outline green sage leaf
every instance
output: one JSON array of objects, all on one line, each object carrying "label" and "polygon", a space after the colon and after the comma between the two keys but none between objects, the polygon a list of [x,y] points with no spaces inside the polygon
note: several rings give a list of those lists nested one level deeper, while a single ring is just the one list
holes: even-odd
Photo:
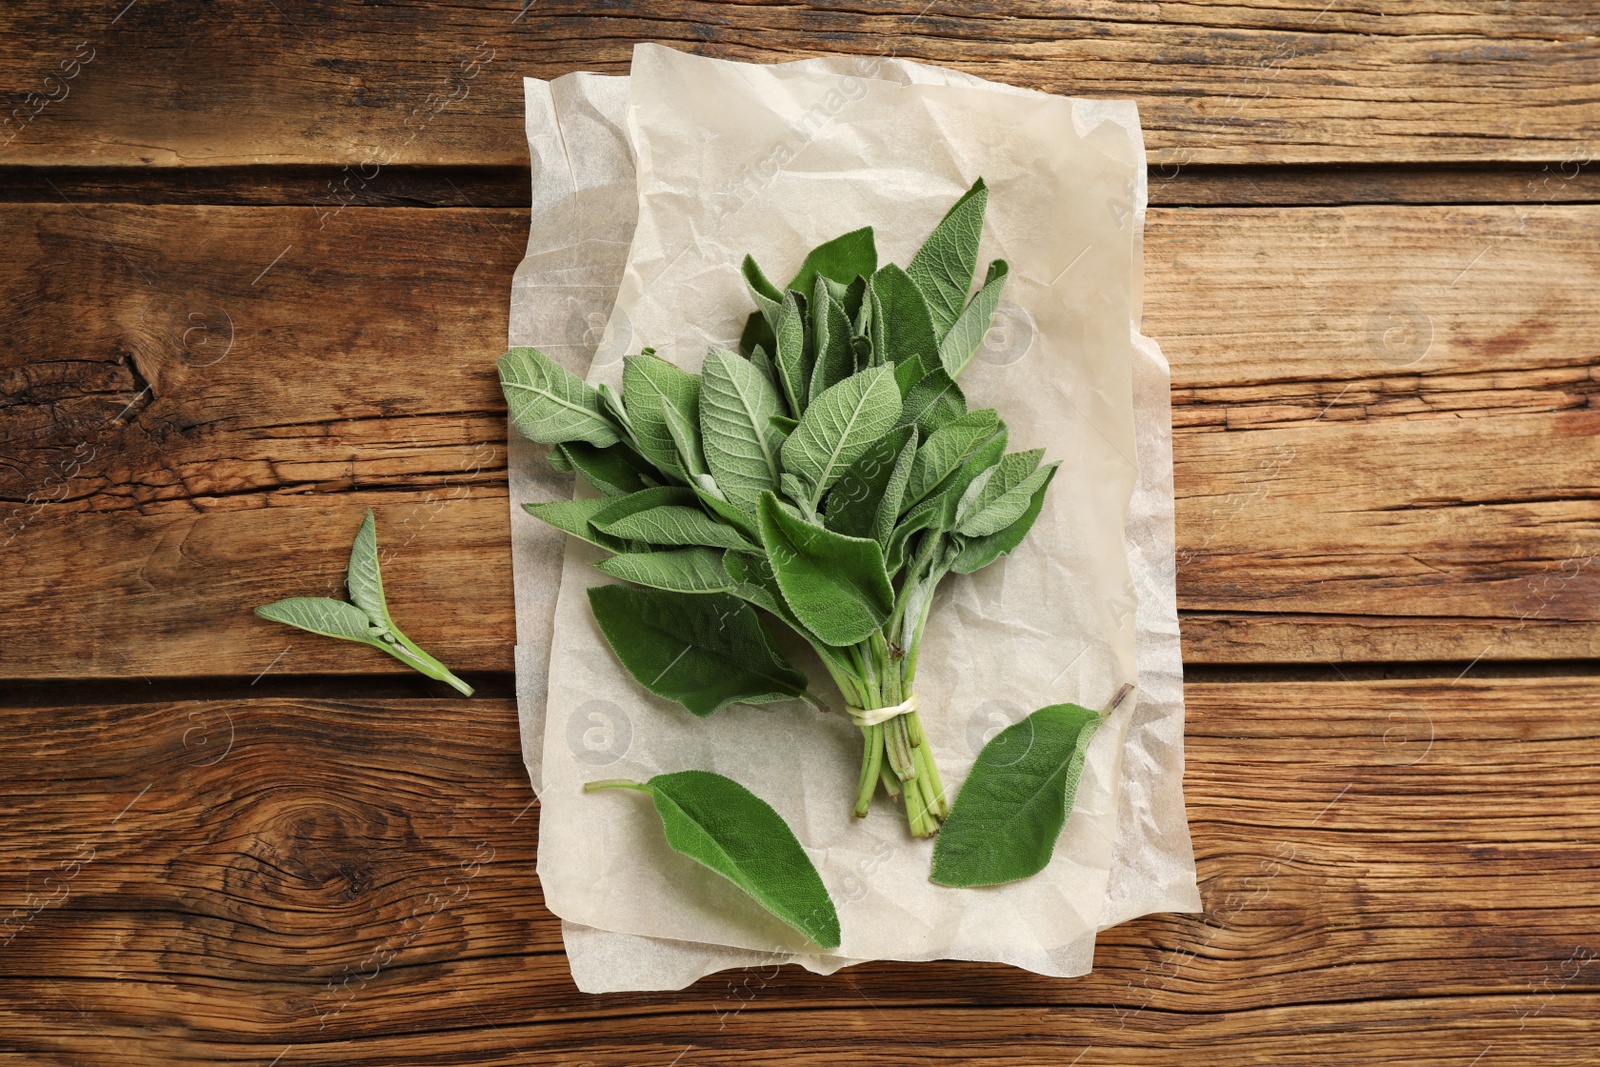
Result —
[{"label": "green sage leaf", "polygon": [[537,442],[548,444],[582,441],[601,448],[620,440],[616,428],[603,412],[598,392],[534,348],[519,347],[508,350],[497,362],[501,384],[513,422],[524,435]]},{"label": "green sage leaf", "polygon": [[600,497],[538,503],[527,503],[522,506],[527,513],[568,534],[612,552],[625,551],[628,547],[625,541],[596,529],[592,523],[594,517],[618,497]]},{"label": "green sage leaf", "polygon": [[746,255],[741,265],[741,273],[748,290],[760,313],[770,325],[775,324],[783,295],[767,277],[751,255]]},{"label": "green sage leaf", "polygon": [[814,397],[849,377],[856,372],[856,362],[849,322],[841,305],[832,296],[828,287],[828,279],[818,274],[810,306],[815,357],[812,375],[808,388],[808,396]]},{"label": "green sage leaf", "polygon": [[[687,466],[674,435],[675,428],[681,437],[686,425],[698,426],[698,406],[701,381],[699,377],[684,371],[653,353],[645,352],[624,357],[623,386],[636,442],[641,452],[661,470],[683,481],[689,481],[695,472]],[[689,449],[690,460],[696,459],[697,451]]]},{"label": "green sage leaf", "polygon": [[600,502],[603,506],[590,514],[590,522],[602,531],[608,525],[638,512],[668,506],[691,506],[698,500],[693,490],[678,486],[665,486],[647,489],[624,495],[605,498]]},{"label": "green sage leaf", "polygon": [[1035,492],[1053,476],[1055,463],[1041,469],[1037,466],[1042,450],[1026,453],[1015,453],[1003,458],[976,494],[971,493],[979,485],[976,479],[958,509],[954,529],[963,536],[975,538],[991,535],[1010,526],[1029,508]]},{"label": "green sage leaf", "polygon": [[563,473],[570,473],[575,469],[567,450],[568,444],[558,444],[551,447],[547,455],[547,461],[552,468]]},{"label": "green sage leaf", "polygon": [[753,512],[763,491],[777,487],[780,471],[778,455],[784,435],[772,422],[782,414],[780,397],[757,367],[732,352],[713,349],[703,363],[699,407],[702,444],[707,465],[729,502]]},{"label": "green sage leaf", "polygon": [[706,491],[703,486],[696,486],[694,490],[700,502],[705,509],[743,534],[753,543],[759,542],[758,528],[753,508],[748,512],[720,497]]},{"label": "green sage leaf", "polygon": [[787,288],[805,294],[812,292],[815,279],[819,276],[846,285],[859,276],[870,277],[877,268],[877,254],[872,227],[864,227],[842,235],[812,249]]},{"label": "green sage leaf", "polygon": [[1008,264],[1003,260],[995,260],[990,265],[983,285],[968,303],[940,342],[939,357],[941,364],[951,377],[956,377],[969,362],[981,344],[993,320],[1008,271]]},{"label": "green sage leaf", "polygon": [[570,466],[604,494],[615,495],[637,491],[661,484],[664,479],[662,472],[622,443],[602,448],[580,442],[569,442],[556,447]]},{"label": "green sage leaf", "polygon": [[965,397],[950,375],[942,368],[937,368],[922,376],[917,383],[904,393],[904,403],[899,420],[900,425],[916,425],[922,438],[926,438],[936,431],[967,412]]},{"label": "green sage leaf", "polygon": [[376,537],[374,513],[369,507],[354,540],[347,566],[346,586],[350,601],[363,611],[374,625],[392,629],[393,625],[388,613],[383,588]]},{"label": "green sage leaf", "polygon": [[[874,537],[880,506],[884,502],[898,459],[916,434],[913,426],[901,426],[873,442],[834,485],[827,496],[824,520],[829,529],[854,537]],[[892,506],[898,510],[898,498]]]},{"label": "green sage leaf", "polygon": [[813,370],[814,354],[806,343],[804,315],[795,292],[785,293],[778,318],[775,324],[776,350],[775,364],[790,411],[798,417],[808,408],[809,384]]},{"label": "green sage leaf", "polygon": [[879,438],[893,428],[901,410],[901,399],[890,368],[882,367],[860,372],[824,392],[808,407],[792,434],[785,441],[780,454],[783,467],[807,486],[807,496],[813,510],[824,492]]},{"label": "green sage leaf", "polygon": [[[869,286],[871,308],[870,333],[874,358],[879,364],[890,363],[898,365],[916,361],[922,365],[924,373],[937,365],[938,344],[928,305],[922,291],[903,269],[892,263],[881,268],[872,276]],[[908,386],[921,378],[919,374],[910,379]]]},{"label": "green sage leaf", "polygon": [[925,296],[936,334],[940,339],[946,335],[966,304],[976,267],[978,250],[987,198],[987,189],[980,177],[948,211],[913,258],[906,272],[914,280]]},{"label": "green sage leaf", "polygon": [[629,788],[649,794],[661,819],[668,845],[734,883],[762,907],[824,949],[836,949],[841,943],[841,931],[836,909],[814,865],[785,821],[768,803],[732,779],[706,771],[692,770],[658,775],[642,784],[621,780],[588,783],[586,792],[601,788]]},{"label": "green sage leaf", "polygon": [[595,563],[596,569],[614,577],[639,585],[666,591],[698,594],[731,591],[735,584],[722,565],[723,550],[697,546],[670,550],[618,554]]},{"label": "green sage leaf", "polygon": [[610,646],[633,677],[651,693],[679,703],[700,717],[733,703],[760,704],[800,697],[806,690],[806,679],[776,651],[749,605],[726,593],[692,594],[614,585],[589,589],[591,608]]},{"label": "green sage leaf", "polygon": [[1071,808],[1086,758],[1087,745],[1102,720],[1099,714],[1071,703],[1046,706],[1001,731],[983,748],[960,791],[935,844],[931,878],[937,884],[962,887],[1004,884],[1034,875],[1046,866]]},{"label": "green sage leaf", "polygon": [[259,617],[292,626],[316,634],[375,645],[382,647],[381,636],[385,628],[373,622],[364,611],[350,603],[326,597],[296,597],[282,600],[254,609],[254,613]]},{"label": "green sage leaf", "polygon": [[707,546],[719,548],[749,549],[756,547],[734,527],[709,517],[697,507],[670,505],[644,509],[608,522],[603,526],[604,532],[617,537],[653,545],[684,546]]},{"label": "green sage leaf", "polygon": [[787,514],[774,494],[765,494],[759,514],[761,538],[785,601],[809,631],[829,645],[840,647],[856,644],[881,627],[893,610],[894,594],[885,569],[882,551],[876,540],[848,537]]},{"label": "green sage leaf", "polygon": [[980,447],[993,436],[1000,424],[994,409],[980,409],[957,418],[931,434],[921,446],[913,463],[907,488],[901,503],[901,511],[906,511],[928,497]]},{"label": "green sage leaf", "polygon": [[1056,463],[1045,467],[1046,476],[1035,490],[1027,508],[1020,517],[1003,529],[985,536],[963,539],[959,551],[951,563],[951,569],[962,574],[972,573],[992,563],[1001,555],[1010,553],[1021,543],[1041,513],[1046,492],[1056,470]]},{"label": "green sage leaf", "polygon": [[942,530],[953,529],[960,505],[973,482],[996,466],[1002,459],[1007,441],[1007,428],[1001,421],[994,435],[981,447],[954,473],[944,480],[927,499],[937,506],[938,514],[935,524]]}]

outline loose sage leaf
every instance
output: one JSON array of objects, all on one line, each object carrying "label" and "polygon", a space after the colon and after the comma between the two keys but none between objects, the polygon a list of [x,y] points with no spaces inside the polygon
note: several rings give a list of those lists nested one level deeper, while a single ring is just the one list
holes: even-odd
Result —
[{"label": "loose sage leaf", "polygon": [[759,515],[762,542],[786,603],[807,628],[828,645],[843,647],[864,640],[886,621],[894,605],[894,593],[886,573],[881,548],[876,540],[849,537],[791,516],[782,508],[775,494],[765,493]]},{"label": "loose sage leaf", "polygon": [[929,496],[981,446],[993,436],[999,425],[999,419],[993,409],[981,409],[961,416],[932,433],[920,447],[913,463],[906,491],[901,502],[901,511],[906,511]]},{"label": "loose sage leaf", "polygon": [[1046,706],[997,734],[980,753],[960,791],[935,845],[931,878],[938,884],[957,887],[1004,884],[1034,875],[1047,865],[1071,807],[1084,765],[1088,743],[1102,719],[1097,713],[1071,703]]},{"label": "loose sage leaf", "polygon": [[[938,343],[928,305],[922,291],[903,269],[892,263],[884,266],[874,273],[869,284],[871,311],[870,334],[875,360],[899,365],[915,359],[923,365],[925,373],[937,364]],[[918,374],[907,384],[914,384],[922,376]]]},{"label": "loose sage leaf", "polygon": [[785,294],[777,321],[774,326],[776,341],[775,364],[790,411],[798,418],[807,408],[814,356],[807,345],[804,317],[796,292],[790,291]]},{"label": "loose sage leaf", "polygon": [[620,443],[602,449],[582,442],[570,442],[557,447],[569,464],[573,468],[605,495],[615,495],[637,491],[661,484],[664,477],[660,471],[626,445]]},{"label": "loose sage leaf", "polygon": [[824,518],[825,525],[834,531],[855,537],[873,537],[879,510],[898,459],[915,432],[914,426],[901,426],[873,442],[839,479],[828,493]]},{"label": "loose sage leaf", "polygon": [[811,293],[815,278],[820,276],[839,283],[848,284],[859,276],[871,276],[877,268],[877,256],[874,234],[871,227],[864,227],[842,235],[814,248],[807,256],[788,288],[803,294]]},{"label": "loose sage leaf", "polygon": [[924,375],[904,396],[904,402],[899,421],[900,425],[916,425],[923,439],[967,412],[965,397],[950,375],[941,367]]},{"label": "loose sage leaf", "polygon": [[700,717],[733,703],[759,704],[799,697],[806,689],[805,678],[775,650],[750,606],[727,593],[691,594],[615,585],[589,589],[591,608],[610,646],[633,677],[651,693],[679,703]]},{"label": "loose sage leaf", "polygon": [[553,445],[547,455],[547,461],[552,468],[563,473],[569,473],[573,471],[574,467],[568,451],[568,444]]},{"label": "loose sage leaf", "polygon": [[733,504],[753,512],[763,491],[777,487],[780,471],[778,455],[784,435],[771,421],[781,415],[781,402],[777,392],[757,368],[734,353],[713,348],[703,364],[699,408],[703,450],[708,467],[726,497]]},{"label": "loose sage leaf", "polygon": [[590,783],[585,789],[624,787],[649,793],[661,818],[667,842],[675,850],[732,881],[762,907],[824,949],[838,948],[841,941],[840,923],[834,905],[814,865],[785,821],[768,803],[732,779],[706,771],[694,770],[657,775],[642,784],[619,780]]},{"label": "loose sage leaf", "polygon": [[983,285],[968,303],[940,342],[939,353],[940,362],[951,377],[958,376],[982,343],[996,311],[1008,271],[1008,264],[1003,260],[995,260],[990,265]]},{"label": "loose sage leaf", "polygon": [[611,576],[650,588],[683,593],[729,592],[735,584],[722,565],[723,550],[698,546],[669,550],[622,553],[595,563],[597,569]]},{"label": "loose sage leaf", "polygon": [[385,627],[374,623],[363,610],[350,603],[326,597],[297,597],[280,600],[253,610],[258,617],[285,624],[320,635],[361,642],[382,647],[381,636]]},{"label": "loose sage leaf", "polygon": [[950,209],[916,254],[907,268],[907,272],[925,295],[936,335],[943,339],[957,319],[967,301],[977,263],[977,256],[988,191],[980,177]]},{"label": "loose sage leaf", "polygon": [[901,399],[890,367],[880,367],[857,373],[815,398],[781,448],[782,467],[806,484],[810,504],[814,509],[823,494],[873,442],[893,428],[901,410]]},{"label": "loose sage leaf", "polygon": [[681,546],[707,546],[719,548],[749,549],[756,547],[734,527],[709,517],[696,506],[667,505],[640,510],[608,522],[603,527],[604,532],[623,539],[637,541],[652,545]]},{"label": "loose sage leaf", "polygon": [[619,441],[617,429],[603,411],[598,392],[534,348],[520,347],[508,350],[497,363],[501,383],[513,422],[524,435],[547,445],[580,440],[601,448]]},{"label": "loose sage leaf", "polygon": [[1035,490],[1027,508],[1020,517],[1003,529],[986,536],[963,539],[958,552],[951,563],[951,569],[958,573],[967,574],[985,567],[1002,555],[1010,553],[1020,544],[1039,516],[1049,483],[1058,465],[1052,464],[1044,468],[1046,476]]},{"label": "loose sage leaf", "polygon": [[[684,371],[653,353],[624,356],[623,386],[636,442],[644,455],[661,470],[684,481],[690,480],[694,472],[687,467],[674,436],[675,427],[681,432],[686,424],[697,425],[701,382],[699,377]],[[698,456],[695,451],[689,450],[691,460]]]},{"label": "loose sage leaf", "polygon": [[811,305],[813,343],[816,355],[811,379],[808,388],[808,396],[814,397],[856,373],[856,362],[849,322],[842,307],[831,295],[826,277],[817,275]]}]

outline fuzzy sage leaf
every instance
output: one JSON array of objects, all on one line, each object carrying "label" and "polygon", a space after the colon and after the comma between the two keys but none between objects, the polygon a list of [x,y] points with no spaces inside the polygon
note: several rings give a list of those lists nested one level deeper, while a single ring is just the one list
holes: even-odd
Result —
[{"label": "fuzzy sage leaf", "polygon": [[741,600],[725,593],[690,594],[612,585],[588,590],[592,610],[610,646],[633,677],[650,692],[681,704],[696,715],[705,716],[731,703],[760,704],[806,696],[806,680],[772,645],[752,609]]},{"label": "fuzzy sage leaf", "polygon": [[836,909],[818,873],[788,825],[770,805],[733,779],[706,771],[692,770],[658,775],[643,783],[620,779],[587,782],[585,792],[619,788],[648,793],[660,817],[669,846],[728,879],[761,906],[826,950],[840,946],[841,932]]},{"label": "fuzzy sage leaf", "polygon": [[1102,718],[1095,712],[1072,703],[1047,706],[1003,730],[985,745],[961,789],[935,845],[931,878],[938,884],[957,887],[995,885],[1020,880],[1045,869],[1071,807],[1085,762],[1087,746]]},{"label": "fuzzy sage leaf", "polygon": [[537,442],[548,444],[581,441],[601,448],[619,441],[617,429],[603,411],[598,392],[535,348],[511,348],[498,361],[499,376],[513,422],[524,435]]}]

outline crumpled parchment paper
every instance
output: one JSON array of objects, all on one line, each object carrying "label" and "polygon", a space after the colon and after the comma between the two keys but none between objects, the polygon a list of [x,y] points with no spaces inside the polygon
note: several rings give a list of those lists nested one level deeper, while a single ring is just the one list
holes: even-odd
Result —
[{"label": "crumpled parchment paper", "polygon": [[[951,203],[980,175],[991,189],[979,264],[1005,257],[1012,268],[997,323],[960,381],[972,407],[995,406],[1011,427],[1010,446],[1064,460],[1036,526],[1018,551],[975,575],[944,580],[926,633],[916,684],[928,733],[948,786],[956,788],[987,737],[1037,707],[1065,700],[1099,708],[1125,680],[1139,687],[1095,735],[1074,809],[1047,870],[1021,883],[978,890],[946,890],[926,880],[932,844],[907,837],[903,813],[880,797],[865,821],[848,816],[860,755],[859,733],[843,718],[797,705],[728,708],[703,721],[641,690],[614,658],[591,618],[584,589],[609,580],[588,566],[600,554],[523,514],[521,503],[570,496],[571,481],[547,468],[542,449],[511,433],[511,490],[518,635],[518,693],[525,761],[541,802],[538,868],[547,904],[561,919],[574,980],[583,991],[680,988],[715,970],[787,960],[824,974],[865,959],[1000,961],[1059,977],[1088,972],[1097,930],[1151,912],[1200,909],[1181,791],[1183,704],[1176,608],[1168,366],[1155,343],[1139,334],[1146,188],[1142,137],[1133,103],[1060,98],[892,58],[839,57],[768,66],[712,60],[640,44],[626,79],[581,73],[525,84],[534,194],[528,251],[514,279],[509,343],[536,346],[592,382],[620,383],[621,357],[646,345],[693,371],[709,345],[734,347],[749,304],[737,266],[748,250],[774,278],[788,278],[810,246],[860,225],[875,226],[881,260],[904,264]],[[754,789],[785,817],[808,849],[839,908],[845,938],[837,953],[819,952],[719,877],[667,848],[649,800],[626,791],[583,795],[584,781],[694,768],[719,771]],[[799,666],[824,686],[822,670],[798,654]]]}]

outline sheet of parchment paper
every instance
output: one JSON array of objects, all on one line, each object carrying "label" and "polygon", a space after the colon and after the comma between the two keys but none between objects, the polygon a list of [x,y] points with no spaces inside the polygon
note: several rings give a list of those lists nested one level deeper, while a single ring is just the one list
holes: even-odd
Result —
[{"label": "sheet of parchment paper", "polygon": [[[1182,801],[1182,704],[1174,590],[1170,437],[1166,365],[1154,343],[1138,336],[1144,184],[1142,144],[1132,104],[1050,97],[896,60],[830,59],[767,67],[716,62],[640,45],[631,80],[582,75],[528,85],[528,132],[535,165],[530,247],[514,290],[511,343],[536,344],[594,381],[618,381],[621,354],[648,344],[692,369],[708,344],[730,345],[747,310],[736,263],[749,248],[779,277],[814,243],[863,223],[877,227],[882,258],[904,262],[945,208],[981,173],[992,189],[983,257],[1005,256],[1013,268],[999,322],[962,382],[974,406],[994,404],[1012,425],[1012,448],[1040,446],[1065,461],[1039,523],[1019,552],[975,577],[947,579],[929,629],[918,687],[946,778],[959,782],[986,736],[1040,704],[1066,699],[1097,706],[1125,679],[1141,688],[1096,736],[1075,810],[1048,871],[1016,886],[953,893],[926,882],[928,844],[906,838],[901,813],[886,805],[863,822],[843,818],[859,753],[859,735],[842,720],[799,708],[729,709],[703,722],[640,691],[609,655],[590,618],[583,589],[599,579],[583,546],[567,546],[553,628],[549,626],[557,540],[514,507],[519,636],[518,667],[525,756],[542,801],[540,871],[548,903],[562,918],[575,978],[582,989],[678,988],[715,969],[785,958],[823,972],[860,958],[993,958],[1059,976],[1089,969],[1095,930],[1153,910],[1196,910],[1198,899]],[[715,876],[665,849],[651,809],[578,792],[590,777],[651,774],[692,766],[720,770],[754,787],[796,826],[840,906],[846,940],[839,954],[816,954]],[[541,471],[540,448],[514,444],[512,502],[562,496],[561,479]],[[622,291],[605,319],[589,291],[617,283]],[[619,246],[638,219],[625,269]],[[637,170],[637,214],[624,206]]]}]

